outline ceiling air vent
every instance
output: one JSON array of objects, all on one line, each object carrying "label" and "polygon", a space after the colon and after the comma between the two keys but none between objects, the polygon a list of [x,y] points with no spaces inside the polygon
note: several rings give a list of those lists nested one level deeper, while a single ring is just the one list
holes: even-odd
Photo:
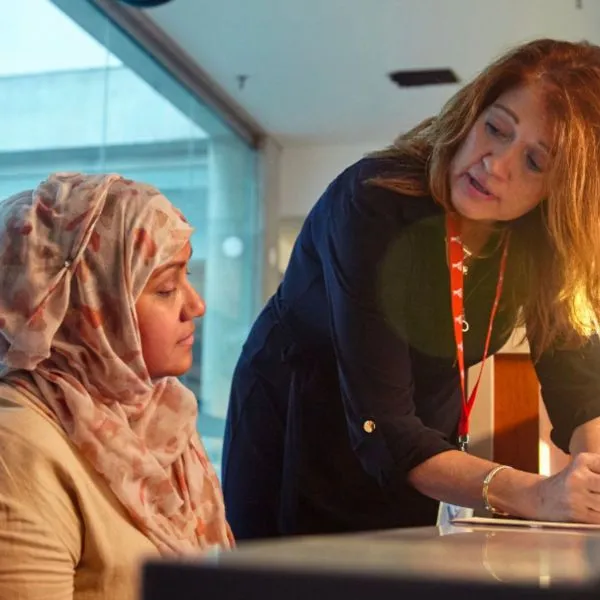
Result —
[{"label": "ceiling air vent", "polygon": [[424,86],[445,84],[458,83],[458,79],[455,73],[450,69],[430,69],[428,70],[406,70],[396,71],[389,74],[389,78],[400,87],[407,87]]}]

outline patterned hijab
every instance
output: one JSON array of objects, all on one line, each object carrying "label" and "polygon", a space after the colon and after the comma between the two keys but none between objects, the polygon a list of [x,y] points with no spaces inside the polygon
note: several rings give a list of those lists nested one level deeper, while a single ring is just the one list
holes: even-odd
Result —
[{"label": "patterned hijab", "polygon": [[233,542],[225,517],[220,485],[196,431],[197,404],[194,394],[173,377],[151,380],[143,360],[135,303],[155,269],[171,259],[188,241],[192,230],[183,217],[156,189],[112,175],[55,174],[33,191],[20,193],[0,203],[0,381],[37,399],[36,405],[58,423],[86,460],[104,477],[137,526],[152,540],[162,554],[178,554],[206,549],[214,545],[229,548]]}]

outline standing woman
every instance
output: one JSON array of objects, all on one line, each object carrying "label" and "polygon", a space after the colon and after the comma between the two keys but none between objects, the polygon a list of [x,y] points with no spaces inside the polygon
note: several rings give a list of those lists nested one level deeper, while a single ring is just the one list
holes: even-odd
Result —
[{"label": "standing woman", "polygon": [[[227,516],[238,538],[428,525],[435,523],[439,501],[537,519],[600,522],[600,347],[597,324],[600,313],[600,180],[600,47],[545,39],[521,45],[497,60],[449,100],[440,113],[399,138],[393,147],[353,164],[334,180],[308,216],[297,241],[282,284],[258,318],[245,345],[234,376],[227,423],[223,470]],[[525,325],[556,443],[575,458],[564,471],[549,478],[512,469],[459,451],[467,447],[471,399],[466,396],[464,370],[499,351],[516,325]]]},{"label": "standing woman", "polygon": [[14,600],[127,600],[136,598],[137,567],[145,556],[200,553],[214,546],[228,548],[233,544],[225,518],[220,486],[196,431],[197,403],[194,394],[175,379],[191,367],[194,319],[204,314],[204,303],[187,280],[191,227],[158,190],[114,175],[92,176],[55,174],[33,191],[24,192],[0,203],[0,598]]}]

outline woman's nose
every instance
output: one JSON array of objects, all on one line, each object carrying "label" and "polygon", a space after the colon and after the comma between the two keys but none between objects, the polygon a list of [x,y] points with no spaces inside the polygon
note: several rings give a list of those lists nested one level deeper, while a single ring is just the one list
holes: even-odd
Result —
[{"label": "woman's nose", "polygon": [[203,317],[206,311],[206,306],[204,300],[198,293],[194,292],[196,297],[195,305],[194,310],[195,308],[195,312],[194,317]]},{"label": "woman's nose", "polygon": [[494,177],[505,180],[510,179],[511,171],[512,169],[511,164],[514,159],[514,152],[512,148],[498,148],[483,157],[482,161],[486,173]]},{"label": "woman's nose", "polygon": [[197,293],[193,287],[189,286],[187,300],[184,306],[184,319],[189,320],[204,316],[206,309],[205,303],[202,297]]}]

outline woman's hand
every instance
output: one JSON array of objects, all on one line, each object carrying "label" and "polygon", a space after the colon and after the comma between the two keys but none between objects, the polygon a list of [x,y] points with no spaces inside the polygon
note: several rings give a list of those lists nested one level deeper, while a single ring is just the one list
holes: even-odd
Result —
[{"label": "woman's hand", "polygon": [[[497,510],[522,518],[547,521],[568,521],[600,524],[600,453],[583,453],[574,456],[572,461],[565,469],[553,476],[547,477],[515,469],[503,469],[494,476],[488,487],[488,502]],[[458,451],[449,451],[437,455],[420,464],[409,473],[409,483],[419,491],[433,498],[461,506],[480,507],[482,503],[482,487],[484,479],[498,464]]]},{"label": "woman's hand", "polygon": [[534,491],[537,495],[537,503],[538,507],[536,518],[540,520],[557,521],[568,521],[600,524],[600,454],[592,453],[580,453],[574,457],[571,463],[559,473],[539,481]]}]

